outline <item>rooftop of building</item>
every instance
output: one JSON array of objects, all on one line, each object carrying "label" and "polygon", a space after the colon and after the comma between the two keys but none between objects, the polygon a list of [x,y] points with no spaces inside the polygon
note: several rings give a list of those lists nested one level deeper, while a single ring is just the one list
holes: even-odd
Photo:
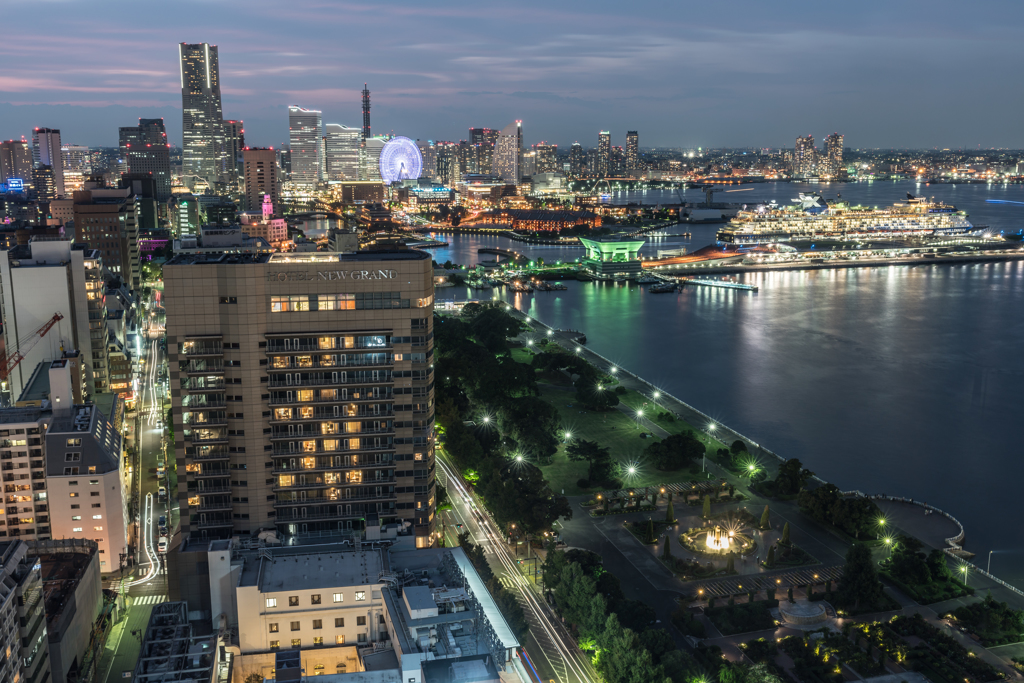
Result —
[{"label": "rooftop of building", "polygon": [[97,554],[97,546],[94,542],[83,539],[67,539],[67,540],[33,543],[30,548],[30,554],[36,558],[39,563],[48,625],[57,622],[72,599],[79,585]]},{"label": "rooftop of building", "polygon": [[427,661],[422,663],[423,683],[488,683],[499,680],[498,672],[490,655],[477,655],[451,659]]},{"label": "rooftop of building", "polygon": [[422,250],[403,249],[391,251],[327,252],[285,253],[263,254],[179,253],[166,262],[165,266],[235,264],[270,264],[278,265],[301,264],[362,263],[387,261],[420,260],[430,260],[430,254]]},{"label": "rooftop of building", "polygon": [[20,396],[16,400],[16,405],[23,406],[42,406],[44,401],[48,403],[50,391],[50,382],[49,371],[52,361],[41,361],[34,369]]},{"label": "rooftop of building", "polygon": [[300,547],[279,548],[253,558],[246,558],[238,586],[257,586],[262,594],[287,591],[375,584],[386,567],[386,561],[381,550],[345,550],[343,545],[322,546],[316,552]]},{"label": "rooftop of building", "polygon": [[36,422],[43,417],[48,417],[52,414],[48,408],[44,409],[40,407],[25,407],[21,408],[9,408],[0,410],[0,425],[7,425]]}]

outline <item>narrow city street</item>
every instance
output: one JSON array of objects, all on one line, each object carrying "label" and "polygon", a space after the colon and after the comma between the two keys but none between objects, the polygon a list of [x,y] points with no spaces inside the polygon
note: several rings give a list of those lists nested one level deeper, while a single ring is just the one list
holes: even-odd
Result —
[{"label": "narrow city street", "polygon": [[[123,589],[127,596],[127,616],[113,626],[99,665],[100,676],[109,683],[125,677],[125,673],[133,670],[139,654],[142,640],[153,606],[167,600],[166,568],[158,548],[160,533],[160,518],[164,517],[170,532],[175,530],[169,525],[176,521],[176,499],[168,482],[174,479],[171,464],[165,461],[163,454],[165,431],[164,398],[167,394],[166,373],[166,354],[162,344],[164,333],[163,311],[159,304],[160,292],[154,290],[154,297],[146,303],[140,336],[142,337],[138,393],[138,470],[133,472],[133,498],[138,501],[138,510],[134,520],[136,544],[134,555],[135,565],[122,580],[112,580],[104,586],[114,590]],[[159,495],[162,486],[166,494]],[[169,507],[169,499],[175,508]],[[158,470],[163,464],[164,472]]]}]

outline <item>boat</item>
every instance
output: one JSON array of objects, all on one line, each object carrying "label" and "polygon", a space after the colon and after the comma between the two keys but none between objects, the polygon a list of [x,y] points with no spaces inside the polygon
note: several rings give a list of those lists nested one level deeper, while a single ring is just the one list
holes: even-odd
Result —
[{"label": "boat", "polygon": [[666,282],[651,286],[648,291],[651,293],[668,293],[676,291],[678,284]]},{"label": "boat", "polygon": [[897,236],[939,236],[965,234],[974,230],[965,213],[954,206],[932,201],[908,193],[905,201],[883,209],[852,205],[839,199],[829,202],[816,193],[799,193],[794,205],[783,207],[773,204],[763,204],[750,211],[742,211],[719,231],[716,237],[720,242],[738,244],[759,244],[804,239],[846,239],[889,238]]},{"label": "boat", "polygon": [[636,284],[656,284],[660,282],[660,278],[650,275],[643,275],[635,280]]}]

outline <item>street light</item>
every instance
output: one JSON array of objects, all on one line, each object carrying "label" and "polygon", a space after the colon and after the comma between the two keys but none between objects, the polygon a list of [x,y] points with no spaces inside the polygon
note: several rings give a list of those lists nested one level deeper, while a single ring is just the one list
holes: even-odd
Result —
[{"label": "street light", "polygon": [[963,574],[965,587],[967,584],[967,578],[969,570],[969,565],[965,564],[962,564],[959,569]]},{"label": "street light", "polygon": [[991,560],[994,550],[990,550],[989,554],[988,555],[988,559],[986,573],[990,574],[991,564]]},{"label": "street light", "polygon": [[572,432],[566,431],[564,433],[564,438],[567,443],[571,438],[572,438],[571,433]]},{"label": "street light", "polygon": [[640,421],[642,420],[643,416],[643,411],[644,410],[640,409],[636,412],[637,423],[636,424],[636,428],[639,429]]}]

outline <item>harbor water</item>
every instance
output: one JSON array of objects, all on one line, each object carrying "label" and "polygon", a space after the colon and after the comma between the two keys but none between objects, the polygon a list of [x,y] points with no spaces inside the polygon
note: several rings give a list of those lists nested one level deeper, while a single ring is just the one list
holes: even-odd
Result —
[{"label": "harbor water", "polygon": [[[956,516],[967,528],[966,549],[976,553],[982,567],[991,549],[993,574],[1024,587],[1024,532],[1019,523],[1019,483],[1024,472],[1016,420],[1024,404],[1021,394],[1024,377],[1024,262],[958,265],[934,264],[830,270],[765,272],[738,276],[738,281],[759,286],[758,292],[696,287],[669,294],[651,294],[637,285],[568,282],[568,290],[520,294],[455,287],[438,290],[437,299],[504,299],[553,327],[583,330],[592,349],[783,456],[800,458],[813,472],[845,489],[909,496],[930,503]],[[986,197],[1024,200],[1024,187],[936,186],[927,187],[927,195],[948,200],[970,213],[972,222],[1016,233],[1024,222],[1024,206],[985,204]],[[512,248],[547,261],[577,259],[577,248],[537,247],[479,235],[445,236],[452,246],[435,251],[435,260],[476,264],[476,249],[485,246]],[[843,185],[843,198],[876,205],[854,193],[878,196],[877,204],[893,203],[915,189],[909,182]],[[718,226],[679,226],[666,232],[694,231],[692,243],[676,237],[650,241],[646,249],[709,244]],[[762,197],[774,192],[781,203],[808,185],[753,185]],[[815,186],[829,197],[829,186]]]}]

